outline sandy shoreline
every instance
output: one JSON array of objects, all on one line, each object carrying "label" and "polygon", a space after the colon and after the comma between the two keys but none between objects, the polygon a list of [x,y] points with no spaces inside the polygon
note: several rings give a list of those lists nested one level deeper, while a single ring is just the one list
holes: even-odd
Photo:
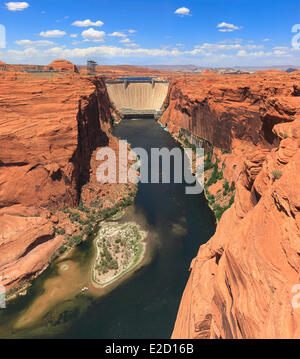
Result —
[{"label": "sandy shoreline", "polygon": [[[91,248],[92,254],[87,254],[88,261],[82,260],[86,252],[75,248],[59,259],[50,269],[51,275],[44,274],[47,278],[43,279],[40,288],[41,292],[29,305],[21,311],[12,324],[11,329],[17,331],[30,328],[34,331],[48,327],[47,319],[43,319],[46,313],[53,321],[52,314],[57,319],[62,311],[66,310],[65,306],[68,305],[67,310],[71,310],[79,305],[80,311],[84,311],[85,305],[88,305],[89,301],[82,301],[83,304],[75,303],[73,298],[79,298],[90,297],[99,298],[106,295],[125,282],[131,279],[137,271],[151,262],[155,246],[156,238],[150,231],[142,214],[136,213],[134,207],[130,207],[113,217],[107,221],[112,221],[117,225],[123,226],[129,223],[139,228],[139,232],[142,234],[141,243],[141,251],[138,256],[128,268],[117,277],[103,286],[93,280],[93,273],[97,252],[95,248],[97,236],[92,239]],[[87,287],[89,291],[83,292],[82,289]],[[40,320],[40,326],[36,326]],[[54,330],[58,330],[57,326]]]},{"label": "sandy shoreline", "polygon": [[136,271],[144,261],[146,256],[147,250],[147,244],[145,240],[148,236],[148,234],[145,230],[141,229],[140,225],[135,222],[131,221],[121,223],[115,222],[106,222],[107,225],[112,224],[110,225],[115,226],[123,227],[124,225],[128,226],[137,227],[138,229],[138,233],[142,236],[138,244],[139,250],[132,262],[128,267],[114,277],[114,276],[108,280],[104,283],[100,283],[96,278],[95,272],[96,272],[97,259],[99,258],[101,249],[99,248],[98,244],[101,239],[98,235],[94,240],[94,246],[96,253],[93,259],[93,263],[91,273],[91,279],[93,286],[99,289],[104,288],[111,286],[116,283],[120,284],[124,280],[126,279]]}]

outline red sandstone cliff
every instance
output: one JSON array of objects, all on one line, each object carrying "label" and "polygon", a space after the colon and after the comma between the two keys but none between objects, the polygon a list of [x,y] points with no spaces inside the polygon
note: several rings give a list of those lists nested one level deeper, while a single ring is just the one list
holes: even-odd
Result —
[{"label": "red sandstone cliff", "polygon": [[300,282],[299,272],[300,268],[300,181],[299,177],[300,165],[300,72],[288,75],[284,73],[259,73],[255,75],[202,77],[172,81],[167,102],[168,108],[162,119],[173,133],[177,134],[180,128],[184,128],[212,143],[214,147],[214,159],[219,159],[223,174],[229,183],[235,183],[235,199],[233,205],[223,215],[218,225],[216,233],[199,251],[191,266],[191,274],[183,296],[172,338],[300,338],[300,309],[292,307],[292,287]]},{"label": "red sandstone cliff", "polygon": [[78,205],[80,194],[87,203],[94,200],[94,196],[101,196],[102,203],[107,197],[112,202],[118,200],[121,191],[98,184],[92,176],[96,170],[95,151],[100,146],[116,146],[116,140],[109,134],[110,122],[110,105],[105,86],[100,78],[91,80],[70,74],[54,74],[49,77],[43,74],[3,73],[0,76],[0,245],[0,269],[1,283],[9,287],[14,286],[20,282],[31,278],[46,268],[51,257],[64,242],[64,236],[55,233],[55,227],[64,228],[68,236],[76,233],[76,225],[70,224],[69,215],[57,210],[63,206],[72,207]]},{"label": "red sandstone cliff", "polygon": [[61,59],[57,59],[52,62],[47,66],[45,68],[46,71],[57,71],[72,72],[77,73],[79,72],[77,68],[72,62],[65,60]]}]

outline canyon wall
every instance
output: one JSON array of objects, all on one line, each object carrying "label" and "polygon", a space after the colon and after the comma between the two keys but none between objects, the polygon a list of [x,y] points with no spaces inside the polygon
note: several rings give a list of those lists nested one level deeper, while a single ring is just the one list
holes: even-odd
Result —
[{"label": "canyon wall", "polygon": [[213,75],[189,77],[172,81],[165,105],[166,109],[162,121],[176,138],[182,128],[210,142],[214,147],[212,159],[222,172],[222,177],[212,187],[226,180],[230,186],[234,184],[235,197],[232,206],[221,216],[215,235],[199,249],[198,255],[191,263],[189,280],[183,295],[172,337],[181,339],[212,338],[300,338],[300,310],[297,305],[291,305],[294,298],[293,287],[300,282],[299,274],[300,264],[300,180],[298,176],[300,169],[300,72],[286,74],[282,72],[269,71],[248,75]]},{"label": "canyon wall", "polygon": [[110,195],[110,188],[97,183],[95,173],[96,168],[95,153],[100,146],[116,146],[116,140],[110,133],[110,104],[104,83],[100,78],[88,79],[75,74],[34,74],[3,72],[0,76],[0,245],[0,283],[9,288],[32,278],[46,268],[51,257],[65,241],[65,236],[55,230],[59,226],[69,236],[78,233],[78,228],[70,222],[69,215],[58,210],[63,207],[77,207],[81,196],[86,202],[92,201],[94,197],[101,196],[101,201],[117,199],[121,192],[115,190],[114,196]]}]

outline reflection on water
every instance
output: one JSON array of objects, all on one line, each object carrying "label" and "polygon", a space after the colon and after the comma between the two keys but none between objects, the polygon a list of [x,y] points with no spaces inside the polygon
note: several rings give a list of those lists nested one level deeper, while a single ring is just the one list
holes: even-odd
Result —
[{"label": "reflection on water", "polygon": [[[133,217],[151,231],[153,238],[148,239],[155,244],[151,253],[152,261],[143,266],[126,281],[106,293],[93,289],[87,294],[81,293],[80,288],[87,285],[94,253],[92,240],[84,243],[74,251],[70,257],[64,259],[53,265],[35,281],[27,296],[19,298],[8,306],[6,310],[0,312],[0,337],[15,337],[104,338],[170,338],[181,297],[188,278],[188,271],[191,260],[196,256],[199,246],[207,241],[215,232],[215,220],[203,195],[185,195],[185,184],[140,184],[134,207],[129,212],[128,216]],[[120,138],[126,139],[135,147],[142,147],[149,151],[151,147],[166,147],[171,149],[178,145],[154,120],[145,119],[137,121],[122,121],[115,129],[114,134]]]}]

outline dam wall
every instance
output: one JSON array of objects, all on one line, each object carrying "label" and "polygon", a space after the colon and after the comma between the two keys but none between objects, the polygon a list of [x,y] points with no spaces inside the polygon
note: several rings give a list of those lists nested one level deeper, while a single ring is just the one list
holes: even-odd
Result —
[{"label": "dam wall", "polygon": [[126,81],[115,81],[113,82],[107,82],[106,84],[109,96],[111,101],[123,115],[152,115],[161,114],[161,110],[168,93],[169,83],[161,81],[148,81],[143,82],[133,81],[134,82]]}]

